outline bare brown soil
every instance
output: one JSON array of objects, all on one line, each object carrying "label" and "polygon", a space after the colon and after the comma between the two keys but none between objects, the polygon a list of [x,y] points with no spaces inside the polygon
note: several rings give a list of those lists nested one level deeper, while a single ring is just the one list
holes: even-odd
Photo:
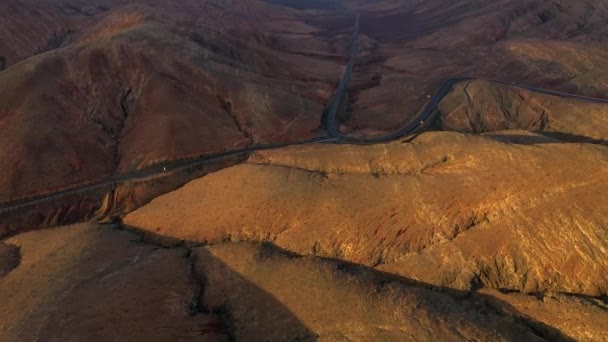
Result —
[{"label": "bare brown soil", "polygon": [[345,132],[370,129],[393,131],[405,125],[426,103],[426,96],[434,94],[443,80],[458,76],[481,77],[519,83],[595,97],[604,97],[608,88],[606,81],[607,70],[604,61],[607,57],[605,33],[608,27],[603,19],[608,11],[606,2],[589,0],[565,3],[558,1],[455,1],[447,4],[443,0],[429,1],[378,1],[361,7],[362,50],[358,58],[351,85],[349,109],[342,117]]},{"label": "bare brown soil", "polygon": [[7,209],[0,210],[0,238],[28,230],[59,226],[91,220],[111,222],[147,203],[157,196],[174,190],[182,186],[191,180],[226,167],[240,163],[247,158],[248,154],[244,153],[218,158],[212,161],[205,161],[182,167],[171,171],[156,173],[143,177],[116,182],[104,183],[97,187],[56,195],[47,196],[43,194],[40,198],[32,198],[21,204]]},{"label": "bare brown soil", "polygon": [[608,144],[608,103],[594,103],[589,101],[576,99],[566,99],[561,97],[537,93],[527,90],[484,81],[469,81],[456,84],[453,89],[439,104],[439,124],[442,130],[453,130],[462,132],[479,133],[507,130],[524,130],[534,132],[540,132],[547,137],[574,142],[586,142],[602,144]]},{"label": "bare brown soil", "polygon": [[340,261],[312,256],[301,256],[281,250],[269,243],[231,242],[202,247],[186,247],[178,241],[166,240],[162,248],[148,244],[146,235],[120,230],[115,226],[83,224],[27,233],[6,241],[21,248],[22,262],[0,280],[0,296],[4,297],[0,338],[7,341],[42,339],[47,341],[80,340],[102,341],[119,339],[155,341],[184,340],[222,341],[243,339],[327,341],[380,339],[389,340],[460,340],[471,339],[508,341],[517,340],[592,341],[605,339],[606,306],[600,299],[562,294],[529,295],[485,289],[468,293],[453,290]]},{"label": "bare brown soil", "polygon": [[510,132],[480,137],[444,132],[424,133],[412,142],[369,146],[343,146],[311,145],[257,153],[248,163],[225,169],[194,181],[176,191],[155,199],[149,204],[126,216],[125,223],[158,234],[204,243],[216,243],[222,241],[270,241],[285,249],[301,254],[313,254],[350,261],[439,285],[468,290],[481,286],[530,292],[554,291],[577,293],[594,296],[607,294],[606,234],[607,216],[601,203],[605,202],[608,156],[606,147],[589,144],[567,144],[548,138],[527,133],[530,141],[521,143],[523,133],[516,134],[514,142],[509,142]]},{"label": "bare brown soil", "polygon": [[[482,340],[589,340],[606,337],[602,330],[606,316],[600,305],[571,296],[557,295],[541,300],[521,294],[507,294],[489,291],[466,293],[438,287],[348,263],[311,256],[298,256],[266,243],[226,243],[203,247],[187,247],[169,243],[162,248],[147,244],[136,233],[119,230],[115,227],[84,224],[26,233],[7,241],[21,247],[22,263],[0,281],[0,295],[4,297],[0,338],[7,341],[37,339],[62,341],[67,339],[101,341],[120,339],[153,341],[186,340],[222,341],[254,338],[258,340],[325,340],[329,341],[378,339],[391,340],[460,340],[474,338]],[[549,310],[560,314],[568,312],[568,319],[561,321],[558,316],[546,315]],[[587,316],[585,323],[576,324],[572,317]],[[547,323],[557,322],[558,329]]]},{"label": "bare brown soil", "polygon": [[135,235],[109,228],[81,225],[52,230],[31,232],[9,240],[13,244],[20,246],[22,257],[21,264],[0,280],[0,297],[3,303],[1,312],[0,339],[4,341],[42,340],[51,341],[80,340],[102,341],[113,340],[136,340],[159,341],[194,339],[204,336],[218,340],[225,340],[225,329],[221,322],[211,314],[199,313],[197,301],[200,285],[191,277],[191,268],[186,249],[160,249],[138,243]]},{"label": "bare brown soil", "polygon": [[[225,7],[192,1],[158,7],[144,1],[127,5],[117,1],[95,7],[10,1],[3,5],[0,53],[5,68],[0,74],[0,157],[0,203],[48,192],[177,159],[194,157],[261,143],[302,140],[320,135],[324,106],[340,76],[347,37],[327,34],[297,18],[289,9],[252,1]],[[48,49],[39,44],[49,34],[53,41]],[[259,19],[270,14],[271,19]],[[31,35],[41,39],[30,40]]]},{"label": "bare brown soil", "polygon": [[[369,341],[608,341],[608,105],[543,94],[486,80],[459,82],[439,103],[431,131],[399,141],[371,145],[309,144],[228,155],[203,164],[200,157],[264,143],[291,142],[324,136],[323,113],[345,65],[355,14],[361,13],[361,51],[340,119],[343,133],[379,135],[399,127],[415,116],[445,78],[464,75],[498,79],[602,98],[608,89],[606,41],[608,5],[605,1],[431,1],[156,0],[58,1],[8,0],[0,4],[0,206],[30,198],[21,205],[0,208],[0,341],[241,341]],[[45,195],[71,188],[83,190]]]}]

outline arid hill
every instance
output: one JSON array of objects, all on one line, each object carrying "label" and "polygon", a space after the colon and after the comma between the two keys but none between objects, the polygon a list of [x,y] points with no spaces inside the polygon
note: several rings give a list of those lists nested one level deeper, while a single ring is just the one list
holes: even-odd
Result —
[{"label": "arid hill", "polygon": [[[46,340],[84,339],[103,340],[118,338],[165,340],[180,338],[215,340],[241,339],[249,335],[271,340],[356,340],[380,337],[390,340],[418,339],[547,340],[599,341],[606,338],[606,277],[606,220],[602,208],[608,153],[602,145],[566,143],[526,132],[505,132],[474,136],[443,132],[426,133],[411,142],[362,147],[310,145],[256,153],[248,163],[213,173],[159,198],[126,217],[122,225],[80,225],[26,233],[4,240],[0,252],[0,297],[5,299],[0,337],[7,340],[42,338]],[[538,173],[539,165],[544,165],[548,172]]]},{"label": "arid hill", "polygon": [[361,8],[361,48],[350,89],[349,108],[342,117],[344,132],[369,130],[392,131],[407,123],[426,103],[427,97],[435,92],[443,80],[457,76],[481,77],[513,82],[595,97],[606,97],[608,89],[606,61],[608,57],[606,34],[608,27],[604,19],[608,13],[608,2],[591,0],[573,2],[536,0],[497,1],[493,0],[446,2],[442,0],[427,1],[376,1]]},{"label": "arid hill", "polygon": [[[0,301],[0,341],[232,341],[249,340],[272,341],[605,341],[608,334],[608,102],[595,99],[552,94],[535,87],[599,98],[607,97],[607,1],[473,0],[328,0],[135,0],[7,0],[0,4]],[[339,131],[352,136],[385,134],[409,123],[430,100],[433,106],[411,124],[420,125],[406,135],[372,144],[337,137],[329,108],[339,107]],[[356,14],[360,15],[359,55],[345,98],[335,95],[346,67]],[[433,99],[442,81],[457,76],[470,76],[445,88]]]},{"label": "arid hill", "polygon": [[[191,276],[191,267],[185,249],[160,249],[138,243],[135,234],[86,225],[82,225],[47,231],[37,231],[7,240],[7,244],[20,246],[20,264],[0,279],[0,297],[2,301],[0,339],[4,341],[43,340],[51,341],[74,340],[106,341],[119,339],[160,341],[217,336],[225,336],[221,323],[210,314],[198,314],[196,301],[201,286]],[[0,250],[0,260],[5,257]]]},{"label": "arid hill", "polygon": [[572,142],[587,142],[603,144],[608,144],[608,103],[595,102],[588,100],[567,98],[539,93],[520,88],[484,81],[477,80],[460,82],[454,85],[452,91],[443,98],[438,107],[439,116],[438,125],[442,130],[476,133],[491,132],[505,130],[524,130],[532,132],[539,132],[546,136]]},{"label": "arid hill", "polygon": [[195,157],[267,142],[287,142],[322,136],[322,115],[344,66],[355,13],[361,15],[361,49],[341,118],[343,132],[376,132],[396,129],[412,118],[444,79],[458,75],[486,77],[600,97],[606,92],[603,64],[606,59],[603,15],[607,9],[605,2],[586,1],[569,4],[540,1],[476,1],[474,6],[460,1],[446,7],[443,2],[349,1],[313,2],[303,6],[296,1],[183,1],[172,3],[144,0],[133,2],[106,0],[101,2],[9,1],[0,5],[0,92],[0,157],[5,161],[0,168],[0,202],[11,201],[178,159]]},{"label": "arid hill", "polygon": [[[607,218],[604,204],[607,200],[608,147],[593,144],[567,143],[544,136],[521,131],[504,131],[477,136],[443,132],[425,133],[411,142],[369,146],[304,146],[257,153],[245,164],[225,169],[194,181],[176,191],[157,198],[147,205],[126,216],[124,226],[142,232],[152,241],[161,241],[156,235],[174,238],[190,243],[239,245],[245,242],[269,242],[287,251],[301,255],[312,255],[364,265],[382,273],[452,290],[485,295],[507,303],[511,309],[577,340],[596,340],[605,338],[605,327],[586,320],[604,320],[608,289]],[[255,267],[236,260],[241,274],[264,278]],[[242,301],[231,297],[228,301]]]},{"label": "arid hill", "polygon": [[[279,250],[269,244],[249,243],[228,243],[205,247],[188,248],[177,246],[162,248],[141,244],[137,235],[107,226],[79,225],[23,234],[6,242],[21,247],[21,263],[0,280],[0,293],[4,304],[0,316],[5,324],[0,327],[0,339],[5,340],[31,340],[62,341],[68,339],[99,341],[115,339],[161,341],[180,340],[226,341],[236,339],[328,341],[378,339],[396,340],[425,339],[460,340],[464,337],[485,340],[522,340],[567,339],[566,331],[576,338],[589,339],[605,337],[606,312],[574,297],[558,296],[544,303],[525,296],[512,299],[516,306],[523,300],[535,303],[533,308],[516,309],[509,302],[510,294],[478,293],[468,296],[347,263],[315,257],[302,257]],[[594,314],[586,325],[595,324],[599,332],[591,334],[587,330],[575,329],[561,331],[533,318],[535,313],[544,318],[546,308],[563,310],[567,306],[571,315]],[[569,328],[568,322],[561,322],[562,326]],[[38,242],[45,239],[44,247]]]},{"label": "arid hill", "polygon": [[[270,241],[282,248],[301,254],[315,254],[390,270],[394,273],[460,289],[472,289],[481,286],[530,292],[543,291],[569,292],[595,296],[608,294],[606,228],[608,220],[600,203],[607,201],[608,148],[589,144],[565,144],[538,135],[506,132],[479,137],[443,132],[424,133],[410,143],[367,146],[306,146],[256,153],[248,163],[225,169],[194,181],[178,190],[155,199],[149,204],[126,216],[124,224],[165,236],[205,243],[228,241]],[[427,272],[431,264],[435,271]]]},{"label": "arid hill", "polygon": [[[171,160],[195,157],[260,143],[297,141],[318,136],[324,107],[340,75],[348,37],[328,33],[307,24],[285,8],[247,1],[240,6],[218,7],[212,3],[184,2],[166,9],[144,1],[136,4],[110,4],[101,6],[102,10],[90,12],[88,7],[58,7],[51,3],[9,2],[3,14],[8,19],[2,21],[0,54],[6,69],[0,73],[0,158],[4,161],[0,169],[0,203],[103,178]],[[43,27],[53,41],[50,47],[43,47],[38,40],[29,40],[29,36],[44,37]],[[272,15],[271,20],[258,18],[263,14]],[[220,27],[219,22],[231,23]]]}]

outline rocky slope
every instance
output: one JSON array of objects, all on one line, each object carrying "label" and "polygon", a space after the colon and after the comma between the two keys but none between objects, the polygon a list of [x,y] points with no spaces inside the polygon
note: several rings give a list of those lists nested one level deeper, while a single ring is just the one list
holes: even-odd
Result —
[{"label": "rocky slope", "polygon": [[134,234],[85,225],[28,233],[8,240],[8,243],[19,246],[21,250],[21,263],[0,280],[0,296],[3,300],[1,312],[0,339],[4,341],[43,340],[49,341],[80,340],[104,341],[111,340],[141,340],[162,341],[195,339],[205,336],[222,338],[226,336],[221,322],[211,314],[198,313],[197,301],[200,284],[192,280],[190,264],[184,248],[169,250],[139,244]]},{"label": "rocky slope", "polygon": [[271,241],[280,247],[301,254],[314,254],[359,263],[438,285],[468,290],[481,286],[530,292],[543,291],[570,292],[596,296],[608,294],[606,228],[608,218],[603,207],[596,204],[607,201],[608,150],[604,147],[581,144],[563,144],[549,138],[528,134],[530,142],[520,143],[521,135],[515,135],[516,143],[508,142],[509,133],[479,137],[452,133],[436,132],[423,134],[412,142],[370,146],[305,146],[258,153],[246,164],[225,169],[194,181],[176,191],[157,198],[147,205],[126,216],[125,224],[161,235],[205,243],[251,240]]},{"label": "rocky slope", "polygon": [[[4,161],[0,169],[0,202],[5,202],[78,184],[177,159],[194,157],[261,143],[300,140],[318,136],[324,107],[340,75],[347,38],[307,25],[286,8],[248,1],[239,6],[218,7],[212,3],[186,2],[174,6],[151,7],[152,1],[126,5],[121,2],[100,5],[103,11],[88,13],[84,2],[74,14],[52,3],[9,2],[2,22],[0,54],[7,69],[0,72],[0,158]],[[57,40],[51,48],[41,48],[39,41],[28,40],[30,36],[44,36],[40,30],[45,30]],[[262,13],[275,15],[271,20],[264,20],[256,27]],[[32,16],[26,21],[20,14]],[[219,11],[224,18],[216,18]]]},{"label": "rocky slope", "polygon": [[[225,244],[204,248],[196,248],[193,252],[197,268],[207,281],[207,287],[202,300],[209,306],[226,308],[234,322],[235,336],[239,340],[253,335],[266,340],[327,340],[331,341],[380,339],[385,340],[460,340],[465,336],[482,340],[505,340],[522,339],[539,340],[539,336],[516,316],[510,317],[499,310],[493,310],[480,298],[463,298],[427,288],[422,284],[409,284],[404,280],[394,279],[365,269],[335,261],[329,261],[313,257],[300,257],[277,251],[270,246],[242,243],[238,244]],[[290,311],[291,315],[281,313],[281,306]],[[299,322],[293,322],[296,316]]]},{"label": "rocky slope", "polygon": [[[484,340],[568,340],[565,333],[520,313],[500,297],[481,293],[466,296],[341,262],[312,257],[301,257],[281,251],[269,244],[230,243],[204,247],[187,248],[173,245],[165,248],[142,244],[137,235],[108,226],[80,225],[28,233],[9,239],[7,243],[19,245],[22,251],[21,264],[0,280],[0,294],[4,300],[0,338],[5,341],[39,339],[50,341],[70,339],[100,341],[111,339],[164,341],[171,340],[223,341],[255,337],[260,340],[320,340],[331,341],[379,338],[390,340],[432,339],[461,340],[466,337]],[[593,318],[599,322],[607,313],[601,312]],[[39,245],[40,238],[47,244]]]},{"label": "rocky slope", "polygon": [[606,1],[418,1],[348,1],[238,0],[172,1],[142,0],[61,1],[7,0],[0,7],[0,217],[0,341],[130,340],[172,341],[297,340],[600,341],[608,339],[608,105],[597,102],[551,96],[495,82],[469,81],[456,83],[438,105],[430,131],[399,141],[372,145],[310,144],[236,153],[202,161],[200,157],[258,144],[296,141],[325,135],[322,124],[325,106],[344,67],[354,16],[361,12],[361,52],[341,118],[341,130],[357,135],[392,130],[410,119],[445,78],[457,75],[481,76],[601,97],[606,91]]},{"label": "rocky slope", "polygon": [[[9,272],[0,275],[0,293],[4,304],[1,312],[0,339],[8,341],[39,339],[55,342],[70,339],[100,341],[111,339],[164,341],[183,340],[228,341],[255,337],[260,340],[321,340],[328,341],[377,339],[392,340],[460,340],[469,339],[509,341],[515,340],[592,341],[606,339],[606,304],[599,299],[557,293],[531,296],[520,293],[508,293],[487,289],[470,292],[461,292],[333,259],[297,255],[277,248],[270,243],[226,242],[208,246],[186,247],[178,240],[119,230],[116,226],[83,224],[27,233],[5,240],[6,245],[19,246],[21,259]],[[0,264],[7,259],[4,250],[0,250]]]},{"label": "rocky slope", "polygon": [[567,98],[539,93],[519,88],[486,81],[475,80],[471,81],[460,82],[454,85],[452,90],[443,98],[438,107],[440,127],[444,130],[453,130],[462,132],[479,133],[490,132],[502,130],[524,130],[541,133],[546,136],[566,141],[583,142],[606,144],[608,135],[608,103],[593,102],[588,100]]}]

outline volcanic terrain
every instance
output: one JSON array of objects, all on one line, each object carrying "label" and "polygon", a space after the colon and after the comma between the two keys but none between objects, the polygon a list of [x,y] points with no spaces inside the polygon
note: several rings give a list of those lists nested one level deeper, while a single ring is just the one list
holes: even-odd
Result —
[{"label": "volcanic terrain", "polygon": [[136,0],[7,0],[0,4],[0,216],[0,341],[250,341],[466,341],[608,341],[608,73],[605,65],[608,1],[481,0],[379,1],[228,0],[176,1]]}]

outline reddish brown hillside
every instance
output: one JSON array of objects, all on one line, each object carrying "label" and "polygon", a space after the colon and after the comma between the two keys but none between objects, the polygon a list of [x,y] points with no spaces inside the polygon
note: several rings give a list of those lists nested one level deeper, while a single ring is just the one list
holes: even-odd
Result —
[{"label": "reddish brown hillside", "polygon": [[608,144],[608,102],[600,102],[543,94],[520,88],[484,81],[476,80],[456,83],[451,90],[441,101],[438,106],[439,118],[439,126],[445,130],[453,130],[462,132],[479,133],[503,130],[523,130],[541,132],[547,136],[566,141]]},{"label": "reddish brown hillside", "polygon": [[390,1],[375,2],[361,7],[361,48],[350,89],[349,109],[342,117],[345,131],[371,129],[390,131],[398,128],[413,118],[426,103],[428,95],[435,92],[443,80],[456,76],[482,77],[514,82],[595,97],[605,97],[608,90],[606,60],[608,56],[606,34],[608,27],[604,19],[608,13],[608,2],[590,0],[573,2],[537,0],[529,1],[453,1],[446,5],[445,0],[404,2]]},{"label": "reddish brown hillside", "polygon": [[[608,102],[589,97],[607,97],[608,0],[181,0],[5,0],[0,6],[0,341],[521,341],[608,341]],[[416,117],[415,121],[388,138],[358,139],[352,136],[391,132]],[[361,23],[358,44],[351,46],[354,17]],[[359,48],[352,76],[352,54]],[[585,95],[576,96],[540,88]]]},{"label": "reddish brown hillside", "polygon": [[[6,4],[8,20],[4,22],[0,51],[7,69],[0,73],[0,157],[4,161],[0,169],[0,203],[114,175],[169,160],[199,156],[262,143],[295,141],[318,136],[324,107],[340,75],[345,37],[326,35],[296,18],[290,9],[253,2],[225,8],[209,3],[186,2],[162,7],[155,3],[143,1],[135,4],[110,3],[95,7],[82,5],[67,7],[47,2],[38,8],[27,2]],[[43,47],[38,40],[28,40],[29,35],[39,37],[48,33],[57,38],[52,47]],[[62,37],[55,36],[56,27],[65,27]],[[30,20],[20,19],[19,13],[30,15]],[[14,31],[22,31],[24,35],[10,35]],[[262,21],[263,14],[271,16]],[[44,50],[48,52],[29,57]]]}]

